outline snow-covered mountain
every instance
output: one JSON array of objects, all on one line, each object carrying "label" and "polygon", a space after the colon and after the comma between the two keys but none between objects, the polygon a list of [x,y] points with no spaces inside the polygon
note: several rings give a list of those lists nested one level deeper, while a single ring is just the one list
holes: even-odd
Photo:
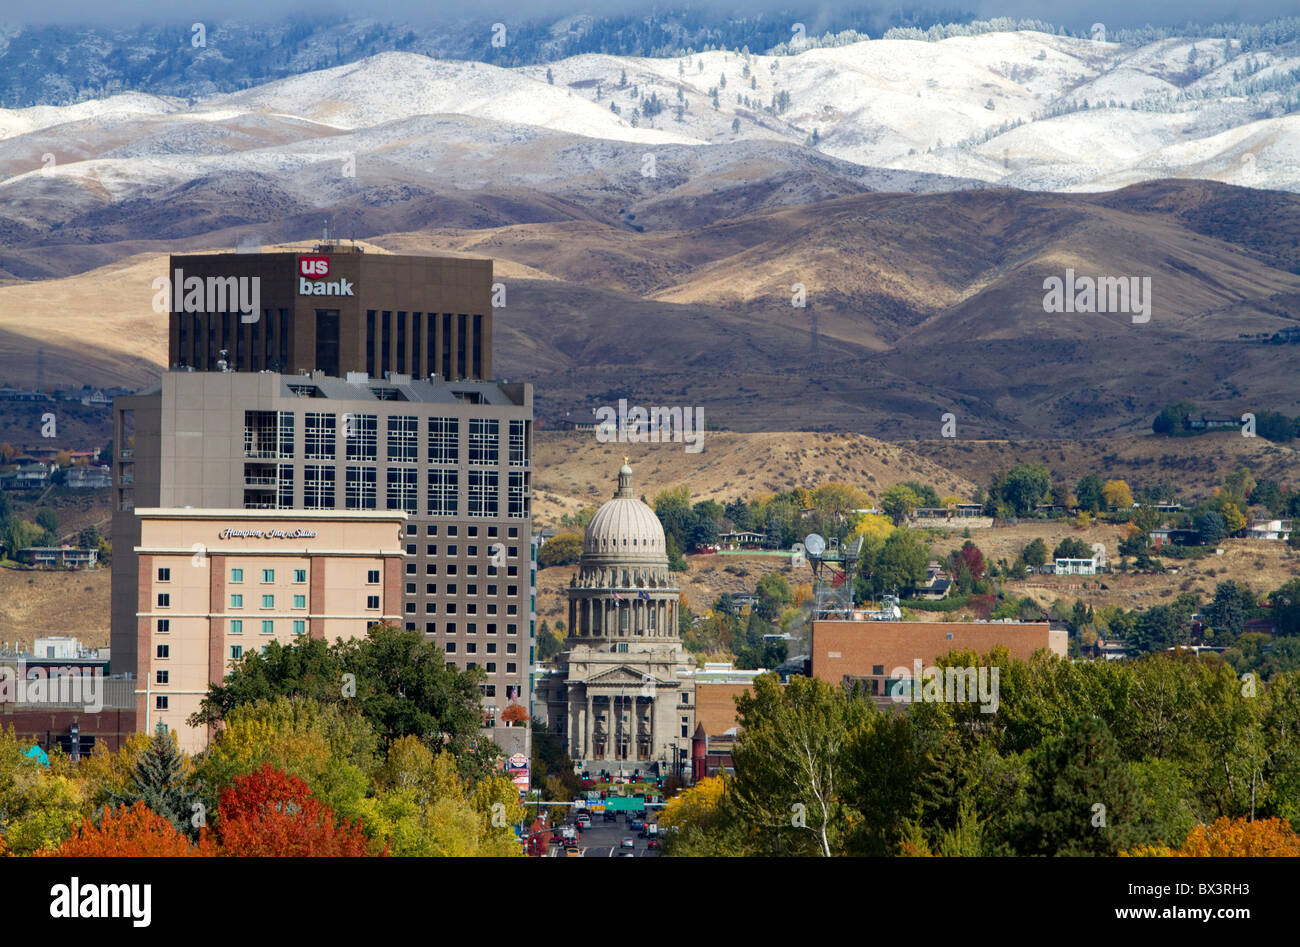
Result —
[{"label": "snow-covered mountain", "polygon": [[[26,234],[140,201],[160,202],[197,187],[215,190],[257,177],[299,207],[325,207],[374,185],[407,185],[441,191],[523,188],[582,201],[601,193],[626,195],[628,207],[672,189],[685,196],[777,176],[821,180],[819,196],[873,189],[926,191],[988,186],[1075,191],[1104,190],[1154,178],[1191,177],[1300,192],[1300,51],[1286,56],[1281,48],[1241,55],[1231,41],[1166,39],[1138,48],[1035,32],[1007,32],[929,42],[887,39],[771,56],[715,51],[661,59],[587,55],[515,69],[394,52],[236,92],[188,100],[131,93],[71,106],[0,110],[0,218]],[[798,202],[796,188],[766,200]]]}]

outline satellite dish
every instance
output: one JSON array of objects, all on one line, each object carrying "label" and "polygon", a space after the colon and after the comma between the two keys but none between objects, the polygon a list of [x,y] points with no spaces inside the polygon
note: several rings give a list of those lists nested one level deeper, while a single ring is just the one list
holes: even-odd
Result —
[{"label": "satellite dish", "polygon": [[822,536],[816,533],[812,533],[805,537],[804,544],[807,553],[815,557],[820,555],[826,549],[826,543]]}]

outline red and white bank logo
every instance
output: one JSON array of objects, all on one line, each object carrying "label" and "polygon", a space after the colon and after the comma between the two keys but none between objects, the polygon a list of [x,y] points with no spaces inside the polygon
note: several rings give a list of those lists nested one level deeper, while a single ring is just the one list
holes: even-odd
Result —
[{"label": "red and white bank logo", "polygon": [[329,275],[330,261],[328,256],[304,256],[299,258],[299,268],[300,276],[307,277],[325,277]]},{"label": "red and white bank logo", "polygon": [[300,257],[298,262],[299,274],[299,295],[340,296],[354,296],[353,282],[345,278],[329,281],[321,279],[330,275],[330,257],[321,255]]}]

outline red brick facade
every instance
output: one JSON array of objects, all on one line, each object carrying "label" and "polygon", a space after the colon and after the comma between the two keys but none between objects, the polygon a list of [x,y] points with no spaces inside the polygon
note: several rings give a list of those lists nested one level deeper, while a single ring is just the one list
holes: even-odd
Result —
[{"label": "red brick facade", "polygon": [[811,634],[812,676],[838,685],[846,676],[884,680],[897,668],[913,668],[914,661],[919,659],[925,667],[931,665],[939,656],[955,650],[972,651],[983,656],[1000,644],[1016,658],[1027,661],[1035,651],[1047,649],[1064,656],[1066,652],[1065,632],[1051,632],[1047,622],[896,622],[874,621],[815,621]]}]

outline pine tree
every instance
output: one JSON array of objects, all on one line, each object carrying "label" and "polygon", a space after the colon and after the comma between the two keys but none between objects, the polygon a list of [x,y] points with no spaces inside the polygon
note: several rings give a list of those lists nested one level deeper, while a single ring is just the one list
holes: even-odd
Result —
[{"label": "pine tree", "polygon": [[199,828],[192,823],[196,805],[200,803],[199,786],[190,784],[185,757],[179,749],[174,738],[164,723],[160,722],[149,746],[136,761],[131,774],[131,784],[125,792],[111,794],[110,805],[131,807],[137,802],[142,802],[152,811],[170,822],[177,830],[197,839]]}]

